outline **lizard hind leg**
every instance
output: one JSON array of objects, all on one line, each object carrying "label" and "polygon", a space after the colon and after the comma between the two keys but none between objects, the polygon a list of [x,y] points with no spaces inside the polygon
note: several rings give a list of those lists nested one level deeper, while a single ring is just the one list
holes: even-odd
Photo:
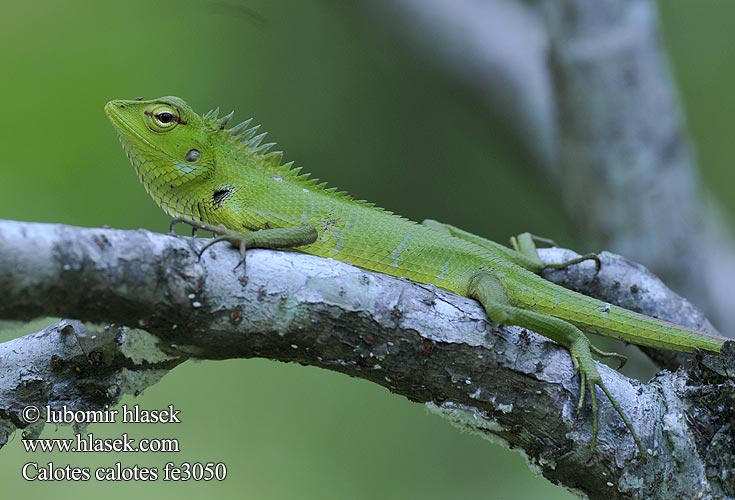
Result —
[{"label": "lizard hind leg", "polygon": [[599,272],[601,265],[600,257],[594,253],[588,253],[572,259],[559,263],[543,263],[538,256],[537,244],[552,246],[557,246],[553,240],[547,238],[543,238],[526,232],[510,238],[510,243],[512,248],[529,258],[536,260],[542,263],[542,268],[559,269],[564,269],[572,265],[580,263],[589,260],[594,260],[596,267],[596,272]]},{"label": "lizard hind leg", "polygon": [[504,324],[524,327],[539,333],[557,342],[568,349],[574,366],[574,373],[580,377],[580,395],[577,406],[579,412],[584,404],[586,390],[590,392],[593,430],[590,445],[594,449],[598,433],[598,421],[596,389],[598,386],[607,397],[615,410],[619,415],[630,432],[643,460],[645,461],[644,448],[628,417],[607,388],[599,373],[592,357],[592,352],[602,353],[592,346],[587,338],[577,327],[566,321],[555,317],[515,307],[510,304],[506,288],[498,278],[488,273],[478,273],[470,279],[468,286],[468,297],[478,300],[484,308],[490,320]]},{"label": "lizard hind leg", "polygon": [[537,273],[544,269],[545,265],[536,252],[531,256],[524,254],[493,241],[463,230],[454,226],[429,219],[425,219],[421,224],[445,236],[454,237],[478,246],[495,256],[499,256],[516,264],[532,272]]}]

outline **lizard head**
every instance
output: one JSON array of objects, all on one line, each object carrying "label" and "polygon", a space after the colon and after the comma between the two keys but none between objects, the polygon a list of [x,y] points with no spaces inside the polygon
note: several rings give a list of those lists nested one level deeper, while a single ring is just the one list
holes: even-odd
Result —
[{"label": "lizard head", "polygon": [[158,205],[168,214],[203,220],[203,212],[210,212],[221,203],[222,193],[232,191],[225,179],[242,178],[244,168],[267,169],[270,176],[291,176],[309,184],[307,188],[313,188],[316,183],[299,174],[299,169],[291,169],[292,163],[281,165],[282,153],[278,151],[268,152],[274,143],[261,144],[266,133],[257,134],[259,127],[248,120],[230,128],[225,128],[232,117],[233,112],[218,118],[219,108],[200,116],[182,99],[170,96],[151,100],[112,100],[105,105],[105,112],[119,135],[123,148],[147,191]]},{"label": "lizard head", "polygon": [[112,100],[105,105],[105,112],[118,133],[122,146],[146,189],[160,206],[171,215],[186,215],[183,209],[188,203],[181,199],[183,190],[177,189],[187,184],[204,181],[212,172],[216,162],[212,130],[207,121],[194,112],[188,104],[178,97],[169,96],[151,100]]}]

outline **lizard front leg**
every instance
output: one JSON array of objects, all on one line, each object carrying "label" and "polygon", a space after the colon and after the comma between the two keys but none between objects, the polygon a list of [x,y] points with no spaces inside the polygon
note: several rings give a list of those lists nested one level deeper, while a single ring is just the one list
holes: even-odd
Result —
[{"label": "lizard front leg", "polygon": [[598,425],[596,387],[600,387],[629,430],[639,450],[641,457],[645,462],[645,454],[643,446],[629,419],[605,385],[596,367],[590,351],[607,356],[592,346],[586,336],[575,326],[568,322],[558,318],[512,306],[509,301],[505,285],[494,275],[487,273],[479,273],[470,279],[468,287],[468,296],[477,300],[481,303],[490,319],[499,323],[524,327],[537,332],[557,342],[568,349],[574,366],[574,373],[580,376],[580,396],[578,402],[578,411],[581,411],[585,397],[585,392],[589,389],[592,409],[593,428],[590,446],[594,447],[597,439]]},{"label": "lizard front leg", "polygon": [[243,232],[231,230],[221,225],[216,226],[189,219],[176,217],[172,222],[171,227],[180,222],[188,224],[194,228],[212,232],[218,235],[202,247],[199,252],[199,257],[210,247],[218,242],[225,241],[240,249],[241,257],[237,267],[245,264],[246,254],[247,249],[253,248],[286,249],[307,245],[315,242],[319,236],[317,231],[312,225],[298,225],[289,227],[264,229],[250,232]]}]

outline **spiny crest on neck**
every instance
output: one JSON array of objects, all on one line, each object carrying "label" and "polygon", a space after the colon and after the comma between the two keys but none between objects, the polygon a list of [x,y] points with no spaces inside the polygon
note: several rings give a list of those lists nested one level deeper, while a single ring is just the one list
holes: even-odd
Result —
[{"label": "spiny crest on neck", "polygon": [[344,191],[339,191],[334,187],[327,187],[327,182],[322,182],[317,178],[313,178],[307,173],[301,173],[302,167],[294,167],[292,162],[282,163],[283,152],[279,151],[268,152],[277,143],[273,142],[261,144],[268,132],[257,133],[260,128],[259,124],[251,126],[252,118],[244,121],[228,129],[226,127],[234,115],[233,111],[219,118],[220,108],[218,107],[205,113],[202,117],[215,132],[224,134],[228,141],[243,152],[261,166],[273,169],[274,173],[284,179],[294,181],[311,190],[321,190],[336,196],[351,200],[392,214],[393,213],[377,207],[372,203],[364,200],[355,200],[352,195]]},{"label": "spiny crest on neck", "polygon": [[270,143],[260,144],[267,134],[266,132],[256,135],[261,125],[255,125],[251,127],[252,118],[245,121],[229,129],[225,129],[234,115],[233,111],[219,118],[219,107],[209,111],[202,117],[211,127],[215,131],[221,131],[233,143],[250,154],[264,157],[269,156],[278,156],[278,163],[280,163],[281,152],[277,152],[267,153],[276,143]]}]

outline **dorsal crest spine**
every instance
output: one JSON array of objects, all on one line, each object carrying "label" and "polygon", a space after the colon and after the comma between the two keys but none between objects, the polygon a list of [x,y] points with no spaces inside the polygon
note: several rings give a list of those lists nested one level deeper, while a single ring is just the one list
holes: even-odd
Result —
[{"label": "dorsal crest spine", "polygon": [[267,135],[267,131],[258,134],[261,124],[252,125],[253,119],[248,119],[228,129],[224,127],[232,120],[234,112],[229,113],[219,119],[220,108],[218,107],[201,116],[209,123],[212,130],[219,133],[224,133],[229,143],[243,151],[255,159],[257,163],[265,167],[273,169],[275,174],[285,179],[294,181],[305,188],[315,191],[321,190],[331,195],[349,200],[390,214],[394,213],[377,207],[372,203],[362,200],[356,200],[349,192],[339,191],[334,187],[327,187],[327,183],[313,177],[308,173],[301,173],[302,167],[295,167],[293,162],[282,163],[283,153],[279,151],[268,151],[277,144],[273,142],[260,144]]}]

